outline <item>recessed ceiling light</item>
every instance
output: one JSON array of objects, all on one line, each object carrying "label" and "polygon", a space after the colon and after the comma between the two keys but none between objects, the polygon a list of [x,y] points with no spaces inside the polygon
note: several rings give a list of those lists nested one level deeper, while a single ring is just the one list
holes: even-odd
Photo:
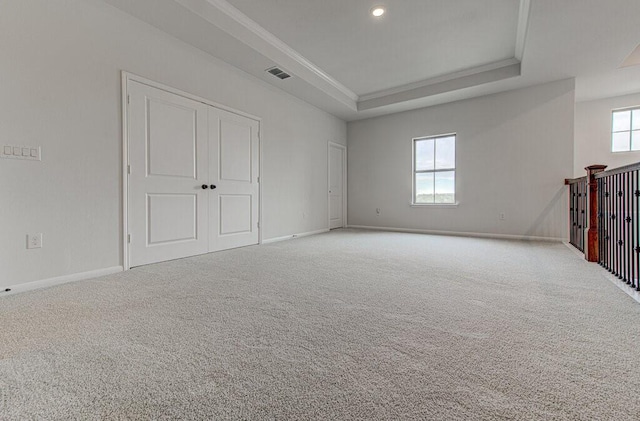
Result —
[{"label": "recessed ceiling light", "polygon": [[380,17],[384,15],[386,11],[384,7],[381,6],[377,6],[371,9],[371,14],[375,17]]}]

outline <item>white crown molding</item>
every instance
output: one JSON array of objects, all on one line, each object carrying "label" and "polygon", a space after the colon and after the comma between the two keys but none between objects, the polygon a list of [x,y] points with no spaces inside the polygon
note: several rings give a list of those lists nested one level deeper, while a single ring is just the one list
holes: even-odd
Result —
[{"label": "white crown molding", "polygon": [[514,77],[521,75],[521,63],[513,58],[504,62],[499,66],[488,66],[482,70],[477,71],[485,66],[474,68],[473,71],[467,71],[456,74],[443,76],[441,79],[431,79],[426,82],[420,82],[416,85],[406,85],[398,89],[392,93],[376,93],[369,99],[363,99],[358,102],[358,111],[363,111],[381,107],[424,98],[473,87]]},{"label": "white crown molding", "polygon": [[[178,3],[242,41],[246,43],[247,37],[228,25],[221,23],[221,16],[214,16],[206,10],[206,6],[213,7],[220,13],[237,24],[244,30],[257,37],[269,46],[273,48],[296,64],[335,89],[354,103],[358,100],[358,95],[329,75],[320,68],[250,18],[225,0],[174,0]],[[277,64],[286,68],[287,64],[274,60]],[[346,104],[352,106],[355,108],[354,104]]]},{"label": "white crown molding", "polygon": [[518,64],[521,63],[516,58],[508,59],[490,63],[456,72],[450,73],[408,84],[375,92],[363,95],[359,99],[361,102],[384,97],[437,84],[462,78]]},{"label": "white crown molding", "polygon": [[[355,116],[361,111],[404,103],[418,99],[438,96],[444,98],[447,93],[520,75],[522,58],[524,54],[532,6],[531,0],[519,0],[519,5],[514,54],[512,58],[475,67],[359,96],[354,92],[235,7],[227,0],[164,0],[175,4],[210,24],[212,28],[225,33],[274,64],[297,77],[295,83],[287,85],[277,84],[266,77],[260,69],[242,67],[242,61],[236,65],[241,69],[311,103],[324,109],[330,108],[335,111],[339,109],[347,115]],[[229,62],[234,63],[233,53]],[[125,10],[130,9],[120,5]],[[144,0],[150,2],[156,0]]]}]

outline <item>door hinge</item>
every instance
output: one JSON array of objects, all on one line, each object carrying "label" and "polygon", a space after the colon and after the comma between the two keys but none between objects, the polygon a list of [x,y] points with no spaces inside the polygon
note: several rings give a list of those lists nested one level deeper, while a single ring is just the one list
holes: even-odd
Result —
[{"label": "door hinge", "polygon": [[127,104],[130,104],[130,96],[128,93],[127,98]]},{"label": "door hinge", "polygon": [[260,222],[257,222],[257,227],[259,230],[260,226]]},{"label": "door hinge", "polygon": [[127,237],[127,243],[129,243],[130,245],[131,241],[131,234],[128,234]]},{"label": "door hinge", "polygon": [[257,179],[257,183],[260,183],[260,178],[258,175]]},{"label": "door hinge", "polygon": [[131,174],[131,166],[129,165],[127,165],[127,174]]}]

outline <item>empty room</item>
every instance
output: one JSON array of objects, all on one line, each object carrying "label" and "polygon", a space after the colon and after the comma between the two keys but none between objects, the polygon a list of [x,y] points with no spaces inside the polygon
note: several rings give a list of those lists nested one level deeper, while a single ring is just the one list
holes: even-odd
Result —
[{"label": "empty room", "polygon": [[0,0],[0,420],[637,420],[640,409],[640,61],[640,2],[633,0]]}]

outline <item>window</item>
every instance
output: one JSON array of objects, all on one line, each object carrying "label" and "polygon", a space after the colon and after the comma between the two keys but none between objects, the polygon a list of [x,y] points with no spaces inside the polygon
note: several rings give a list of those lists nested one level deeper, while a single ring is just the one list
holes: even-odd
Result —
[{"label": "window", "polygon": [[640,151],[640,107],[630,109],[616,110],[612,112],[612,152],[635,151]]},{"label": "window", "polygon": [[413,139],[413,204],[419,205],[428,204],[455,204],[455,152],[456,134],[451,134]]}]

